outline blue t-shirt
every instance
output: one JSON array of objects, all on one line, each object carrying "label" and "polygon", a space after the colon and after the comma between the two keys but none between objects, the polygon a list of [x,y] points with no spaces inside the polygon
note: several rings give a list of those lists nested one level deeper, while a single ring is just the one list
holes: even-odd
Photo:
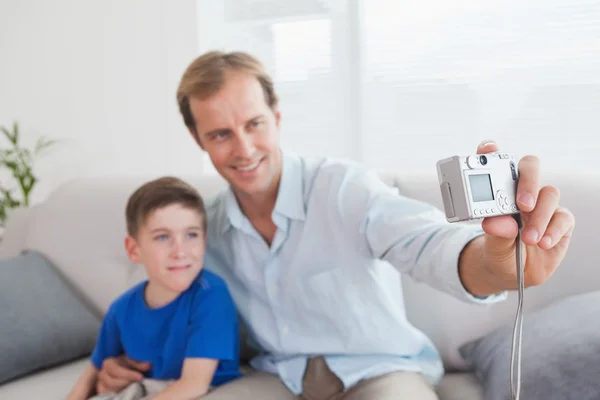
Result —
[{"label": "blue t-shirt", "polygon": [[220,360],[211,385],[217,386],[240,376],[239,367],[239,343],[237,313],[226,284],[221,278],[207,270],[202,270],[199,276],[186,291],[170,303],[162,307],[154,309],[149,308],[144,299],[144,291],[147,281],[138,284],[117,298],[110,306],[104,318],[96,345],[91,356],[92,363],[99,369],[106,358],[119,356],[124,353],[132,360],[150,362],[152,367],[145,377],[166,380],[180,378],[185,358],[207,358]]}]

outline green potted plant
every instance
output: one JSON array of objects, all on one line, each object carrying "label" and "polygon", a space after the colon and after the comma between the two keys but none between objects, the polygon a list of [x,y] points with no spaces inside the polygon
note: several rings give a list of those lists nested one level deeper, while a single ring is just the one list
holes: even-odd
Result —
[{"label": "green potted plant", "polygon": [[38,180],[34,171],[35,162],[44,151],[58,142],[44,137],[39,138],[32,149],[26,147],[21,144],[21,139],[18,122],[14,122],[11,131],[4,127],[0,127],[1,131],[8,141],[8,147],[0,148],[0,169],[8,170],[15,182],[11,187],[8,182],[0,182],[0,226],[4,226],[7,216],[8,211],[13,208],[22,207],[28,207],[30,203],[30,196]]}]

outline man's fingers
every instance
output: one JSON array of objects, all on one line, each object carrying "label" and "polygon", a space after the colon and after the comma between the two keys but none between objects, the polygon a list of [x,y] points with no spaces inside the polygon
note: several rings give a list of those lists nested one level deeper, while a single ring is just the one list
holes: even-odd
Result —
[{"label": "man's fingers", "polygon": [[482,222],[482,229],[487,233],[495,237],[501,238],[509,240],[513,240],[517,237],[518,227],[516,221],[510,216],[504,215],[506,216],[500,216],[484,218]]},{"label": "man's fingers", "polygon": [[499,216],[497,217],[487,218],[482,221],[482,229],[486,232],[485,239],[485,251],[491,262],[500,263],[506,261],[509,256],[512,262],[512,254],[516,237],[518,232],[518,227],[516,221],[510,216]]},{"label": "man's fingers", "polygon": [[490,140],[487,140],[480,143],[477,149],[477,154],[484,154],[486,153],[495,152],[499,150],[498,146],[495,142]]},{"label": "man's fingers", "polygon": [[523,157],[520,161],[518,166],[519,174],[519,181],[517,191],[517,204],[520,209],[525,212],[530,212],[535,208],[538,197],[539,188],[540,186],[540,162],[537,157],[528,155]]},{"label": "man's fingers", "polygon": [[117,376],[113,375],[108,371],[101,371],[98,376],[100,384],[105,387],[106,390],[110,392],[118,392],[122,390],[132,382],[140,380],[135,378],[134,380],[132,376],[125,378],[121,376]]},{"label": "man's fingers", "polygon": [[107,373],[111,378],[130,382],[134,381],[138,381],[143,379],[143,375],[139,371],[133,370],[129,368],[118,363],[113,363],[107,369]]},{"label": "man's fingers", "polygon": [[523,241],[527,244],[536,246],[546,231],[550,222],[558,207],[560,199],[560,193],[555,187],[549,186],[545,186],[540,191],[535,209],[530,213],[523,231]]},{"label": "man's fingers", "polygon": [[123,360],[124,363],[131,368],[135,369],[136,370],[144,372],[150,369],[151,365],[150,363],[146,362],[141,362],[133,360],[127,357],[124,357]]},{"label": "man's fingers", "polygon": [[98,375],[98,383],[104,387],[108,392],[117,392],[123,389],[132,382],[143,380],[143,375],[139,372],[131,369],[126,366],[119,360],[115,358],[111,358],[104,361],[103,366]]},{"label": "man's fingers", "polygon": [[575,225],[575,219],[572,213],[565,208],[559,207],[556,211],[546,229],[538,245],[544,249],[549,249],[555,246],[564,239],[569,239]]}]

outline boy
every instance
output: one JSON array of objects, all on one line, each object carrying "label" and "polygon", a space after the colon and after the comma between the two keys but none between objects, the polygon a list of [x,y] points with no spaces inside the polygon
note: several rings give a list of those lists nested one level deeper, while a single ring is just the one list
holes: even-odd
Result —
[{"label": "boy", "polygon": [[196,398],[206,393],[210,387],[222,384],[240,376],[239,367],[238,327],[236,310],[225,283],[220,277],[203,269],[206,238],[206,215],[202,198],[192,187],[177,178],[163,177],[144,184],[131,195],[126,206],[127,235],[124,246],[131,261],[144,264],[149,279],[132,287],[113,302],[105,315],[96,346],[91,355],[91,363],[79,379],[69,396],[68,400],[83,400],[93,394],[98,374],[104,359],[125,353],[131,359],[152,364],[144,381],[132,384],[121,393],[98,395],[96,399],[140,399],[150,395],[159,394],[153,400]]}]

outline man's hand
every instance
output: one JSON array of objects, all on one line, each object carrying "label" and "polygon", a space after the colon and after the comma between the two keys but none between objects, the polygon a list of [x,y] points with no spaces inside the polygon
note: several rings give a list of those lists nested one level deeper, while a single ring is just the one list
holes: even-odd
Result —
[{"label": "man's hand", "polygon": [[[565,256],[575,224],[575,219],[572,213],[559,205],[560,191],[551,185],[540,188],[540,162],[535,156],[524,156],[519,163],[519,180],[517,192],[517,204],[520,210],[523,223],[522,238],[524,245],[523,257],[525,286],[536,286],[545,282],[554,272]],[[486,217],[482,222],[482,227],[485,232],[483,236],[471,242],[464,250],[459,267],[459,273],[466,289],[473,294],[482,296],[517,288],[516,263],[516,240],[518,232],[517,221],[511,216]],[[482,154],[498,151],[498,145],[488,141],[478,145],[477,154]]]},{"label": "man's hand", "polygon": [[143,379],[143,372],[149,371],[151,364],[144,362],[137,362],[123,355],[119,357],[106,359],[103,363],[102,368],[99,372],[96,387],[96,392],[100,394],[109,392],[114,393],[119,392],[132,383]]}]

